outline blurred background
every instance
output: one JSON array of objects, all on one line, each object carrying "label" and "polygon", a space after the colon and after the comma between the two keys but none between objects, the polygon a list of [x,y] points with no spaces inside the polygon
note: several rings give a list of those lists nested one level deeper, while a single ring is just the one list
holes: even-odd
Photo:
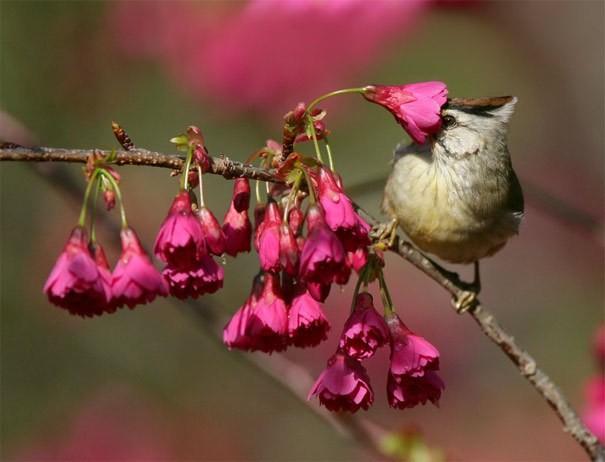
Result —
[{"label": "blurred background", "polygon": [[[373,83],[400,84],[426,80],[446,81],[452,96],[516,95],[520,98],[509,134],[513,162],[526,191],[527,211],[521,232],[500,254],[484,262],[482,300],[564,391],[576,409],[584,407],[583,383],[596,372],[589,340],[603,318],[603,290],[604,10],[603,1],[349,1],[258,0],[249,2],[43,2],[1,1],[0,6],[0,138],[27,144],[77,148],[118,148],[110,129],[112,119],[122,123],[138,146],[173,153],[169,140],[193,123],[203,129],[210,152],[242,160],[281,132],[281,116],[297,103],[334,89]],[[166,300],[94,319],[75,318],[49,304],[40,290],[79,213],[79,202],[64,191],[71,184],[84,185],[81,166],[1,164],[1,459],[5,461],[66,460],[122,461],[183,460],[359,461],[372,459],[361,445],[347,439],[246,359],[257,355],[229,351],[216,341],[204,318],[205,309],[230,316],[247,296],[258,263],[254,254],[227,260],[224,290],[191,306]],[[363,417],[391,432],[416,430],[449,461],[584,461],[584,452],[563,432],[557,417],[469,318],[455,315],[445,292],[403,260],[387,256],[387,278],[404,321],[441,350],[442,375],[447,386],[439,409],[429,405],[402,412],[388,408],[385,393],[387,351],[382,352],[368,364],[377,402]],[[354,199],[376,215],[393,147],[406,136],[388,113],[352,95],[326,104],[336,165]],[[178,183],[163,169],[120,167],[129,220],[149,250]],[[351,286],[332,291],[325,308],[333,327],[329,339],[314,350],[290,350],[284,356],[317,377],[334,348],[350,304]],[[220,178],[206,179],[206,200],[219,218],[227,210],[232,184]],[[100,236],[114,262],[116,235],[105,231]]]}]

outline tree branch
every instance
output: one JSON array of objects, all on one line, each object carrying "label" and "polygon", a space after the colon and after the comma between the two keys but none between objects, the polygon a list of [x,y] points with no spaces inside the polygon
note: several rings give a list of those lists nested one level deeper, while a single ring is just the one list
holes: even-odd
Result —
[{"label": "tree branch", "polygon": [[[513,337],[501,327],[492,313],[477,301],[468,312],[486,336],[498,346],[555,412],[563,424],[564,429],[583,447],[592,461],[605,462],[605,449],[583,423],[571,407],[558,386],[538,367],[534,358],[518,346]],[[405,241],[401,241],[390,249],[411,263],[440,285],[455,298],[460,298],[465,292],[465,288],[456,274],[445,271]],[[43,161],[86,162],[88,156],[96,152],[108,154],[110,151],[57,149],[51,148],[29,148],[10,146],[0,148],[0,161]],[[140,149],[129,151],[117,151],[116,165],[141,165],[163,167],[180,170],[183,163],[182,158]],[[267,181],[282,181],[275,177],[272,171],[268,171],[233,161],[225,157],[212,157],[210,173],[221,175],[227,178],[242,177]],[[375,226],[377,220],[372,220]]]}]

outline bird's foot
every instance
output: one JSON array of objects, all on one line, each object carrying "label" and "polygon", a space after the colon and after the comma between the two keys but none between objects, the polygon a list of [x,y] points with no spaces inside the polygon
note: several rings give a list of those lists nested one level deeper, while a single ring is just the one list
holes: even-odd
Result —
[{"label": "bird's foot", "polygon": [[479,263],[477,260],[474,264],[474,279],[472,283],[470,283],[459,281],[459,285],[463,286],[463,290],[456,296],[452,299],[452,303],[458,314],[462,314],[475,307],[478,302],[478,295],[481,290],[481,284],[479,267]]},{"label": "bird's foot", "polygon": [[370,232],[370,237],[374,243],[375,247],[380,250],[387,250],[393,247],[397,238],[397,231],[398,223],[396,219],[392,219],[390,222],[380,223],[372,228]]},{"label": "bird's foot", "polygon": [[456,310],[457,314],[463,314],[472,308],[477,304],[478,298],[477,300],[478,292],[468,290],[464,290],[452,299],[452,304]]}]

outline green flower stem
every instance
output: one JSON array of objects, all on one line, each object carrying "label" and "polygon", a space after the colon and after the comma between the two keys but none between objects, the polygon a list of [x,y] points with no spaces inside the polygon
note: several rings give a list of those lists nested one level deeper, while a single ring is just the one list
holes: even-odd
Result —
[{"label": "green flower stem", "polygon": [[198,164],[197,168],[199,179],[200,202],[200,207],[205,207],[205,203],[203,189],[203,173],[201,168]]},{"label": "green flower stem", "polygon": [[299,171],[292,185],[290,193],[288,196],[285,208],[284,209],[283,222],[288,224],[288,216],[291,205],[299,190],[300,184],[302,180],[303,176],[303,172],[299,170]]},{"label": "green flower stem", "polygon": [[346,94],[351,94],[355,93],[359,94],[363,94],[367,91],[367,87],[358,87],[354,88],[350,88],[338,90],[325,94],[315,99],[308,105],[307,110],[309,114],[312,108],[322,101],[334,96]]},{"label": "green flower stem", "polygon": [[260,192],[260,180],[256,180],[255,185],[255,190],[256,200],[257,204],[260,204],[262,202]]},{"label": "green flower stem", "polygon": [[82,206],[78,222],[78,226],[85,227],[89,196],[96,181],[99,173],[99,169],[95,169],[92,174],[88,182],[85,192]]},{"label": "green flower stem", "polygon": [[329,166],[332,171],[334,171],[334,165],[333,158],[331,150],[328,139],[326,135],[325,134],[323,138],[327,154],[328,154],[328,158]]},{"label": "green flower stem", "polygon": [[95,223],[97,203],[99,194],[102,188],[100,177],[97,182],[97,186],[95,189],[93,200],[93,204],[91,214],[91,243],[94,244],[96,243],[96,228]]},{"label": "green flower stem", "polygon": [[319,160],[319,162],[323,163],[323,162],[319,146],[312,116],[308,113],[307,117],[315,150],[317,159]]},{"label": "green flower stem", "polygon": [[368,266],[366,263],[362,269],[360,273],[356,284],[354,290],[352,302],[350,311],[352,312],[354,311],[356,302],[361,286],[362,282],[364,285],[364,287],[367,287],[367,272]]},{"label": "green flower stem", "polygon": [[104,176],[109,182],[111,186],[114,191],[119,202],[120,208],[121,223],[122,229],[127,229],[128,225],[126,217],[125,209],[122,196],[121,191],[117,182],[113,176],[108,171],[104,169],[100,169],[100,174]]},{"label": "green flower stem", "polygon": [[394,308],[392,300],[385,281],[384,276],[382,269],[378,273],[379,284],[380,288],[380,292],[384,308],[385,316],[389,316],[394,314]]},{"label": "green flower stem", "polygon": [[308,172],[306,168],[303,167],[301,170],[302,170],[304,175],[306,184],[307,184],[307,188],[309,192],[309,200],[311,204],[312,205],[316,204],[317,201],[311,180]]},{"label": "green flower stem", "polygon": [[181,189],[188,191],[189,183],[189,172],[191,165],[193,154],[193,147],[189,145],[186,158],[182,176],[181,177]]}]

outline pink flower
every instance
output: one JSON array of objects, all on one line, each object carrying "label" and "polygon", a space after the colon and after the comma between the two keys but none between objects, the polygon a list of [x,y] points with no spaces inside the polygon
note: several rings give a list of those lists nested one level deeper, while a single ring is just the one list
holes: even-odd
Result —
[{"label": "pink flower", "polygon": [[329,295],[331,287],[331,283],[324,283],[320,282],[306,281],[306,287],[310,295],[316,300],[321,303],[325,301]]},{"label": "pink flower", "polygon": [[206,253],[204,238],[199,221],[192,212],[190,197],[188,191],[180,191],[175,198],[167,216],[161,226],[155,242],[154,253],[158,258],[174,267],[191,267],[201,255]]},{"label": "pink flower", "polygon": [[319,171],[318,179],[319,199],[323,209],[326,223],[333,231],[346,230],[352,230],[357,226],[358,216],[354,209],[351,201],[338,184],[332,172],[323,166]]},{"label": "pink flower", "polygon": [[305,290],[294,298],[290,307],[288,322],[288,331],[290,339],[290,343],[298,347],[310,347],[318,345],[320,342],[327,339],[327,333],[330,329],[330,325],[324,314],[320,304]]},{"label": "pink flower", "polygon": [[582,418],[586,425],[595,435],[601,442],[605,442],[605,377],[601,376],[597,376],[588,381],[585,391],[586,403],[582,414]]},{"label": "pink flower", "polygon": [[282,224],[280,227],[280,263],[285,272],[293,276],[297,274],[298,272],[299,250],[298,245],[291,228],[286,224]]},{"label": "pink flower", "polygon": [[317,396],[321,404],[331,411],[346,411],[355,412],[362,408],[366,411],[373,402],[373,393],[367,373],[363,366],[356,360],[337,352],[328,360],[327,367],[321,374],[311,389],[308,397]]},{"label": "pink flower", "polygon": [[214,255],[222,255],[225,251],[226,245],[224,233],[218,221],[212,212],[207,207],[201,206],[197,212],[198,217],[204,238],[207,250]]},{"label": "pink flower", "polygon": [[233,197],[228,211],[224,218],[222,227],[225,238],[225,252],[231,256],[235,256],[241,252],[249,252],[252,229],[248,215],[248,211],[250,198],[250,189],[248,180],[244,178],[239,178],[234,181],[234,188]]},{"label": "pink flower", "polygon": [[414,407],[419,404],[426,404],[427,400],[437,405],[445,386],[443,382],[435,371],[427,371],[420,377],[404,376],[397,377],[389,372],[387,384],[387,394],[389,405],[394,408],[402,409]]},{"label": "pink flower", "polygon": [[113,272],[112,289],[115,306],[127,305],[131,308],[138,304],[143,304],[153,301],[157,295],[164,296],[168,295],[167,285],[144,251],[134,230],[128,228],[121,230],[122,253]]},{"label": "pink flower", "polygon": [[89,249],[96,264],[106,293],[112,294],[110,299],[104,311],[108,313],[112,313],[116,311],[116,307],[112,291],[112,276],[105,252],[100,243],[90,244]]},{"label": "pink flower", "polygon": [[288,223],[290,228],[295,237],[297,236],[302,226],[304,219],[304,214],[299,206],[295,206],[289,211],[288,218]]},{"label": "pink flower", "polygon": [[255,238],[255,246],[259,256],[261,269],[265,271],[270,271],[277,272],[280,268],[280,233],[281,219],[279,209],[276,203],[272,201],[267,205],[263,220],[258,227]]},{"label": "pink flower", "polygon": [[348,355],[353,358],[360,360],[369,358],[373,356],[377,349],[381,347],[387,343],[389,339],[389,333],[387,325],[382,316],[374,309],[372,296],[366,292],[362,292],[358,294],[353,311],[345,323],[339,343],[339,348]]},{"label": "pink flower", "polygon": [[192,298],[196,298],[204,294],[213,293],[223,287],[224,271],[222,267],[209,255],[204,255],[193,265],[189,268],[185,268],[173,267],[169,265],[162,271],[162,275],[168,283],[170,294],[180,299]]},{"label": "pink flower", "polygon": [[427,371],[439,369],[439,351],[425,339],[413,333],[407,327],[395,313],[387,318],[387,322],[391,335],[391,358],[390,373],[397,377],[405,376],[418,377],[423,376]]},{"label": "pink flower", "polygon": [[256,279],[250,296],[243,306],[236,312],[223,331],[223,341],[230,348],[235,348],[252,351],[261,351],[269,353],[286,349],[288,341],[288,315],[286,305],[282,297],[277,276],[271,273],[263,273],[262,291],[259,290],[260,280]]},{"label": "pink flower", "polygon": [[84,228],[77,226],[72,231],[63,251],[58,258],[43,288],[50,302],[58,306],[66,309],[72,314],[87,316],[100,315],[107,309],[111,299],[111,293],[101,271],[89,252],[87,232]]},{"label": "pink flower", "polygon": [[352,252],[347,252],[347,265],[358,273],[360,272],[363,267],[367,262],[368,252],[367,247],[359,247],[356,251]]},{"label": "pink flower", "polygon": [[436,81],[425,82],[396,86],[375,85],[367,87],[368,91],[363,95],[366,99],[384,107],[392,113],[397,121],[417,143],[424,143],[428,135],[435,134],[441,127],[441,108],[447,100],[448,89],[444,83]]},{"label": "pink flower", "polygon": [[327,226],[324,220],[322,212],[317,206],[312,206],[308,212],[307,219],[309,230],[308,235],[301,253],[300,262],[300,275],[304,280],[316,282],[320,282],[324,284],[332,282],[337,274],[341,271],[342,266],[345,262],[345,251],[340,241],[333,231]]}]

